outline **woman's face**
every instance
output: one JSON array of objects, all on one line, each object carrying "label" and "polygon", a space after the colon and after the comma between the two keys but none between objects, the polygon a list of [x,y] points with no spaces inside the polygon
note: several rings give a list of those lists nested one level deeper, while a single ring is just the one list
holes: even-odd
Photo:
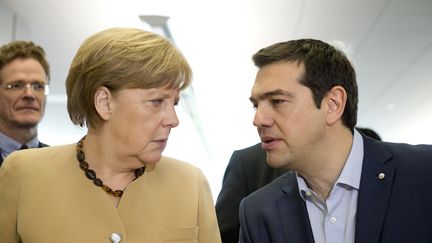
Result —
[{"label": "woman's face", "polygon": [[134,158],[138,158],[141,162],[146,164],[159,162],[161,154],[165,148],[171,128],[178,126],[179,121],[174,107],[178,104],[179,98],[179,90],[175,89],[160,88],[142,89],[136,88],[134,89],[126,89],[119,91],[112,95],[112,99],[110,103],[110,115],[108,120],[106,126],[112,134],[116,141],[116,146],[114,149],[119,152],[121,157],[125,156]]}]

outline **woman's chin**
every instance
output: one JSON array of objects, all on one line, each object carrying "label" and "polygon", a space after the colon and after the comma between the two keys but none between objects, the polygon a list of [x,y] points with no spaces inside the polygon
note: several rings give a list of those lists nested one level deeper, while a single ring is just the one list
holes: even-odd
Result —
[{"label": "woman's chin", "polygon": [[156,155],[158,154],[155,154],[148,156],[149,155],[145,156],[139,156],[139,159],[144,165],[149,164],[154,164],[158,163],[161,159],[162,155],[160,154]]}]

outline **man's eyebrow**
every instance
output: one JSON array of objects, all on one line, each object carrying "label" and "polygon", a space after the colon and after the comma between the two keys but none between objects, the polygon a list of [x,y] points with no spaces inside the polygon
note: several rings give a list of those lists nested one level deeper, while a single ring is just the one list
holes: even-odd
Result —
[{"label": "man's eyebrow", "polygon": [[269,91],[259,95],[256,97],[252,97],[252,96],[248,99],[252,102],[256,101],[257,100],[261,100],[268,99],[269,97],[281,95],[283,96],[294,97],[294,94],[291,92],[286,91],[281,89],[277,89],[275,90]]},{"label": "man's eyebrow", "polygon": [[21,79],[16,79],[18,80],[11,81],[6,84],[19,83],[40,83],[47,84],[49,83],[42,80],[37,79],[30,81],[32,82],[27,82]]}]

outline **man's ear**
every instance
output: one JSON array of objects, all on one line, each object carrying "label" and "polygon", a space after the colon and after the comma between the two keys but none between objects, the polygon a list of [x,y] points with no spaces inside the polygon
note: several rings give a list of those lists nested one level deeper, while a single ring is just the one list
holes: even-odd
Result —
[{"label": "man's ear", "polygon": [[344,112],[347,100],[347,95],[346,91],[343,87],[338,85],[339,86],[335,86],[329,91],[328,91],[326,96],[324,100],[325,100],[325,104],[327,109],[327,123],[328,125],[332,125],[338,122],[341,118]]},{"label": "man's ear", "polygon": [[104,86],[102,86],[97,89],[95,93],[94,100],[95,108],[101,118],[105,121],[109,120],[112,110],[112,103],[111,105],[112,99],[112,95],[109,89]]}]

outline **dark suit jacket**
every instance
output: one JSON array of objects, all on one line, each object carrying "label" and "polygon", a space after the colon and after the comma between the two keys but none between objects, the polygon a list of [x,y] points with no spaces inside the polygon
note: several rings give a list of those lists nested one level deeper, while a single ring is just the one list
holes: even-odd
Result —
[{"label": "dark suit jacket", "polygon": [[223,180],[222,188],[217,199],[216,206],[216,211],[220,230],[223,243],[237,243],[239,240],[239,230],[240,226],[238,217],[239,213],[239,206],[241,199],[270,182],[284,173],[285,171],[281,169],[273,169],[267,165],[265,151],[261,149],[261,144],[259,143],[255,145],[241,150],[234,151],[225,172]]},{"label": "dark suit jacket", "polygon": [[[432,145],[414,145],[384,143],[363,136],[364,144],[364,157],[358,199],[355,234],[355,243],[432,243]],[[240,207],[241,237],[241,243],[310,243],[314,242],[313,236],[305,203],[299,194],[296,178],[294,173],[289,172],[242,200]],[[380,180],[377,175],[384,172],[385,178]]]},{"label": "dark suit jacket", "polygon": [[[46,147],[49,145],[39,142],[39,148]],[[0,167],[3,161],[3,158],[0,154]]]}]

